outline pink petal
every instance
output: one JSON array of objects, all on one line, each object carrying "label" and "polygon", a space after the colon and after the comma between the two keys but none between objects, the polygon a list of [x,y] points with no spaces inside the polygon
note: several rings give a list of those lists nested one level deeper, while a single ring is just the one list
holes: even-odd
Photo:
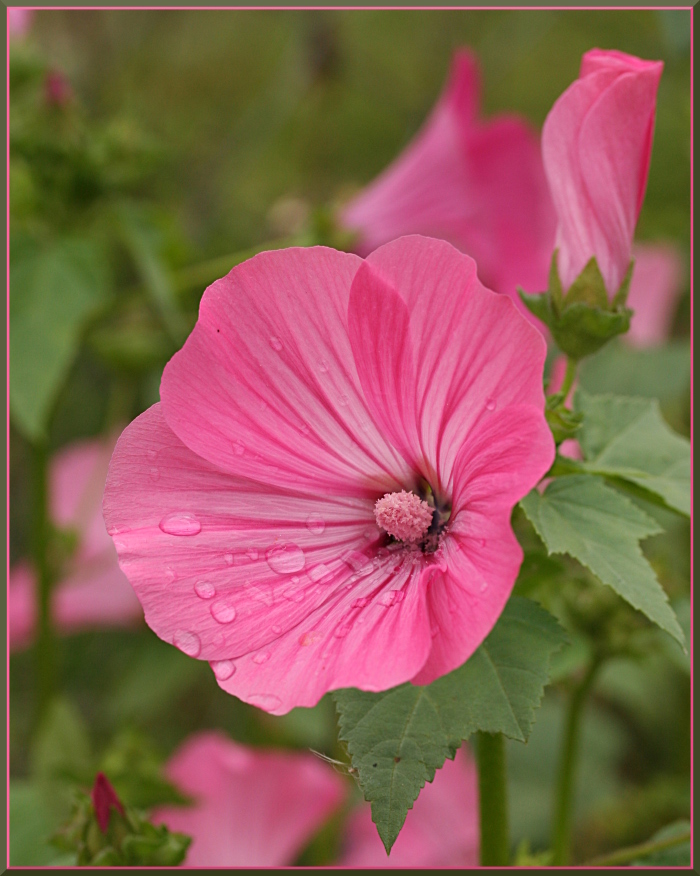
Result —
[{"label": "pink petal", "polygon": [[597,51],[584,58],[581,77],[556,101],[544,124],[542,142],[544,163],[559,221],[557,236],[560,274],[564,287],[568,288],[590,258],[595,255],[610,295],[616,292],[628,267],[634,229],[644,194],[651,152],[657,87],[663,64],[659,62],[643,62],[636,58],[627,65],[623,53],[613,53],[606,63],[607,53]]},{"label": "pink petal", "polygon": [[522,120],[514,116],[500,116],[485,124],[476,120],[479,86],[477,61],[472,54],[462,51],[455,54],[449,81],[437,105],[419,133],[398,159],[345,208],[341,220],[349,227],[360,232],[359,250],[364,256],[378,246],[403,235],[418,234],[445,239],[476,260],[480,279],[489,287],[513,297],[518,307],[525,310],[516,294],[516,284],[534,292],[545,289],[557,221],[545,178],[537,135]]},{"label": "pink petal", "polygon": [[408,473],[405,464],[380,435],[366,407],[359,384],[347,334],[347,308],[351,282],[361,262],[356,256],[318,246],[263,253],[239,266],[207,289],[202,299],[198,322],[183,348],[166,365],[161,386],[163,413],[170,427],[191,450],[226,471],[298,491],[364,496],[397,488],[397,479]]},{"label": "pink petal", "polygon": [[10,570],[8,585],[8,602],[10,651],[14,651],[23,649],[31,644],[35,622],[35,611],[34,579],[32,567],[27,562],[20,562]]},{"label": "pink petal", "polygon": [[436,774],[432,783],[426,784],[408,814],[400,834],[388,857],[374,825],[369,804],[361,805],[351,816],[346,833],[345,850],[339,862],[341,867],[467,868],[479,866],[479,819],[477,770],[466,742],[458,750],[454,760],[447,760]]},{"label": "pink petal", "polygon": [[432,649],[425,664],[412,680],[415,684],[427,684],[464,663],[484,640],[498,619],[510,595],[522,561],[522,552],[509,521],[513,507],[540,479],[554,459],[554,441],[541,413],[532,408],[514,406],[496,414],[471,434],[456,463],[453,498],[453,514],[444,543],[444,570],[435,574],[430,583],[427,599],[433,636]]},{"label": "pink petal", "polygon": [[[443,241],[408,236],[383,246],[368,257],[365,272],[359,276],[350,301],[351,339],[359,373],[373,418],[421,471],[436,471],[434,487],[449,494],[455,459],[472,428],[494,412],[515,404],[531,404],[542,411],[544,402],[541,378],[547,348],[541,334],[521,317],[508,299],[486,290],[477,280],[474,262]],[[387,300],[371,305],[385,313],[395,313],[390,332],[383,323],[366,319],[363,312],[373,298]],[[415,366],[415,401],[410,406],[402,369],[407,368],[409,339]],[[403,328],[395,335],[397,325],[406,321],[393,290],[398,290],[408,312],[410,339]],[[389,417],[403,418],[390,427]],[[380,275],[382,283],[370,279]]]},{"label": "pink petal", "polygon": [[418,670],[430,647],[421,564],[405,563],[398,571],[390,550],[377,557],[378,532],[371,499],[298,494],[244,480],[217,469],[187,449],[167,425],[157,404],[132,423],[121,437],[111,463],[104,504],[105,519],[116,543],[122,566],[143,604],[147,622],[159,636],[194,657],[210,660],[222,688],[277,715],[299,705],[313,706],[326,691],[349,685],[376,691],[406,681]]},{"label": "pink petal", "polygon": [[290,864],[321,826],[339,806],[345,794],[344,782],[332,769],[308,753],[276,752],[246,748],[217,732],[201,732],[190,737],[170,760],[166,770],[168,776],[182,792],[196,799],[194,807],[167,807],[154,813],[153,822],[166,824],[170,830],[183,832],[194,838],[184,863],[188,867],[279,867]]},{"label": "pink petal", "polygon": [[669,337],[679,299],[683,289],[683,264],[679,250],[673,245],[640,244],[633,251],[635,262],[627,303],[634,312],[629,331],[625,338],[632,345],[642,347],[663,343]]}]

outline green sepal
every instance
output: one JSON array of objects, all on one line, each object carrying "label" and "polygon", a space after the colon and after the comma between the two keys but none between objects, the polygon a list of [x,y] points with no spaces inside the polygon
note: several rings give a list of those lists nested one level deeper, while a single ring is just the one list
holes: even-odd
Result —
[{"label": "green sepal", "polygon": [[524,304],[531,313],[551,329],[556,318],[552,304],[551,293],[547,292],[536,294],[531,294],[527,293],[519,287],[517,287],[518,294]]},{"label": "green sepal", "polygon": [[[585,303],[596,309],[609,310],[608,295],[603,277],[594,256],[587,263],[581,272],[574,281],[566,293],[563,302],[563,313],[575,303]],[[553,261],[553,270],[557,269],[554,254]]]},{"label": "green sepal", "polygon": [[563,352],[572,359],[578,360],[594,353],[613,337],[628,331],[633,312],[627,308],[614,312],[591,306],[584,302],[577,302],[566,307],[556,324],[549,326],[556,343]]}]

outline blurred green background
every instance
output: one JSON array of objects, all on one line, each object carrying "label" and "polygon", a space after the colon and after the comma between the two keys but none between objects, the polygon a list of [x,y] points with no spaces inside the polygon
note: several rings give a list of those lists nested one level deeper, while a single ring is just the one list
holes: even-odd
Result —
[{"label": "blurred green background", "polygon": [[[52,398],[47,440],[51,451],[135,416],[157,399],[161,369],[191,328],[207,277],[207,262],[288,234],[307,208],[335,205],[375,177],[412,138],[440,94],[455,48],[470,46],[480,59],[483,83],[482,116],[517,111],[539,128],[557,96],[576,78],[582,53],[593,47],[613,48],[666,63],[659,90],[653,158],[637,239],[674,241],[688,259],[690,226],[690,16],[688,11],[44,11],[37,12],[29,36],[14,46],[11,85],[12,134],[11,225],[15,250],[66,235],[97,239],[104,250],[105,298],[80,328],[76,349]],[[87,633],[60,640],[57,667],[61,687],[85,723],[93,749],[100,753],[125,728],[144,733],[159,760],[168,756],[190,732],[220,726],[242,741],[316,748],[337,757],[333,708],[327,697],[317,708],[274,719],[221,693],[209,668],[163,643],[144,629]],[[584,739],[577,845],[581,857],[640,840],[687,811],[689,795],[688,675],[684,662],[655,655],[645,663],[614,663],[591,704]],[[12,864],[43,864],[57,853],[35,841],[56,819],[28,779],[37,757],[29,743],[35,705],[33,653],[14,654],[11,667],[11,772],[19,782],[14,824],[20,824]],[[511,744],[513,840],[529,837],[535,849],[547,846],[553,755],[561,725],[561,699],[552,689],[528,745]],[[14,426],[11,435],[11,561],[28,556],[30,515],[29,443]],[[674,599],[687,597],[688,525],[670,519],[672,539],[651,542],[649,555]],[[40,81],[48,69],[62,72],[72,90],[83,138],[73,138],[72,122],[56,111],[44,125]],[[688,387],[651,362],[665,414],[678,431],[689,432]],[[689,332],[689,291],[687,279],[673,333],[685,351]],[[332,839],[306,859],[314,864],[330,858]],[[74,145],[52,151],[51,142]]]}]

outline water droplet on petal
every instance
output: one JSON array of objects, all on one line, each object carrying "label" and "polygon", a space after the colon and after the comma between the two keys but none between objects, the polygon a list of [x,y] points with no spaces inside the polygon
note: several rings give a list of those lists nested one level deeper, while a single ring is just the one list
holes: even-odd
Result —
[{"label": "water droplet on petal", "polygon": [[228,553],[224,554],[224,561],[227,566],[232,566],[234,563],[234,555],[231,553]]},{"label": "water droplet on petal", "polygon": [[203,581],[195,583],[194,587],[196,594],[201,598],[207,600],[213,598],[216,594],[215,586],[209,582]]},{"label": "water droplet on petal", "polygon": [[240,456],[244,455],[245,451],[245,445],[240,441],[235,441],[233,444],[233,448],[235,455]]},{"label": "water droplet on petal", "polygon": [[439,626],[436,625],[431,627],[431,637],[434,638],[439,634],[440,630]]},{"label": "water droplet on petal", "polygon": [[201,643],[199,637],[194,633],[182,630],[175,631],[173,639],[173,644],[187,655],[191,657],[197,657],[201,650]]},{"label": "water droplet on petal", "polygon": [[327,360],[323,359],[318,361],[318,370],[322,373],[328,372],[330,366]]},{"label": "water droplet on petal", "polygon": [[350,622],[344,621],[339,624],[334,630],[334,636],[338,638],[343,638],[347,636],[351,630],[352,626]]},{"label": "water droplet on petal", "polygon": [[158,527],[166,534],[177,536],[194,536],[201,532],[201,524],[194,515],[182,512],[175,512],[168,515],[161,520]]},{"label": "water droplet on petal", "polygon": [[349,405],[350,400],[348,396],[344,395],[342,395],[338,397],[338,404],[341,406],[345,406]]},{"label": "water droplet on petal", "polygon": [[369,558],[364,554],[358,551],[352,550],[344,554],[342,558],[345,563],[355,572],[359,572],[366,569],[370,564]]},{"label": "water droplet on petal", "polygon": [[154,449],[149,449],[147,452],[147,457],[150,459],[155,459],[157,456],[157,451],[153,450]]},{"label": "water droplet on petal", "polygon": [[270,659],[271,655],[270,651],[265,651],[254,655],[252,659],[254,663],[258,664],[258,665],[266,663]]},{"label": "water droplet on petal", "polygon": [[486,545],[486,539],[482,539],[479,539],[479,544],[481,547],[485,547]]},{"label": "water droplet on petal", "polygon": [[283,591],[282,596],[286,599],[296,603],[300,603],[305,598],[305,592],[303,588],[288,588],[287,590]]},{"label": "water droplet on petal", "polygon": [[395,590],[397,591],[392,591],[395,595],[393,604],[400,604],[404,600],[405,596],[405,592],[402,590]]},{"label": "water droplet on petal", "polygon": [[285,574],[299,571],[304,568],[305,562],[305,556],[301,548],[294,544],[287,544],[273,547],[268,550],[266,554],[267,562],[271,569],[279,574]]},{"label": "water droplet on petal", "polygon": [[330,584],[333,576],[332,570],[325,564],[321,563],[309,571],[309,576],[314,583],[321,584]]},{"label": "water droplet on petal", "polygon": [[312,514],[307,518],[306,525],[309,530],[314,534],[320,535],[324,532],[326,525],[325,520],[317,514]]},{"label": "water droplet on petal", "polygon": [[352,603],[352,607],[357,608],[364,608],[371,600],[367,597],[359,597]]},{"label": "water droplet on petal", "polygon": [[213,618],[219,623],[224,624],[231,623],[236,617],[237,612],[234,606],[223,600],[213,603],[210,610]]},{"label": "water droplet on petal", "polygon": [[269,694],[253,694],[248,697],[248,703],[252,705],[267,711],[271,711],[277,708],[281,705],[281,701],[277,696]]},{"label": "water droplet on petal", "polygon": [[363,537],[368,540],[373,539],[378,537],[379,533],[379,529],[368,529],[363,532]]},{"label": "water droplet on petal", "polygon": [[274,602],[274,595],[270,587],[253,584],[246,584],[246,593],[248,594],[254,599],[261,602],[268,606],[272,606]]},{"label": "water droplet on petal", "polygon": [[176,572],[171,568],[169,566],[166,570],[165,575],[167,583],[171,583],[175,581],[177,577]]},{"label": "water droplet on petal", "polygon": [[246,552],[246,556],[252,561],[257,561],[259,554],[258,549],[252,548]]},{"label": "water droplet on petal", "polygon": [[273,625],[271,628],[272,632],[276,635],[278,635],[282,632],[282,628],[278,625]]},{"label": "water droplet on petal", "polygon": [[210,665],[217,679],[221,681],[224,681],[230,678],[236,671],[236,666],[232,660],[222,660],[218,661],[211,661]]},{"label": "water droplet on petal", "polygon": [[378,602],[383,605],[389,607],[399,603],[403,601],[405,595],[402,590],[392,590],[381,594],[378,600]]},{"label": "water droplet on petal", "polygon": [[483,593],[486,591],[488,587],[488,582],[484,581],[480,583],[479,592]]},{"label": "water droplet on petal", "polygon": [[282,343],[279,338],[275,336],[271,336],[269,340],[270,346],[277,352],[282,351],[283,347]]},{"label": "water droplet on petal", "polygon": [[149,478],[153,481],[157,481],[160,477],[160,470],[156,467],[151,467],[149,471]]},{"label": "water droplet on petal", "polygon": [[491,412],[495,410],[496,406],[496,402],[495,399],[491,398],[487,398],[485,405],[486,409]]}]

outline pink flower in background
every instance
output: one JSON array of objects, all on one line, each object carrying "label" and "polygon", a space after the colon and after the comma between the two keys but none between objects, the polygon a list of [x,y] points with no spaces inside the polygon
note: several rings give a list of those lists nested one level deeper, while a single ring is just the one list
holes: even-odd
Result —
[{"label": "pink flower in background", "polygon": [[646,347],[663,343],[669,337],[680,296],[683,290],[684,271],[682,258],[677,248],[670,244],[638,244],[633,251],[635,262],[627,303],[634,312],[629,331],[623,338],[633,346]]},{"label": "pink flower in background", "polygon": [[480,83],[477,62],[472,54],[462,50],[455,55],[448,84],[423,128],[400,156],[344,209],[341,218],[344,225],[359,232],[359,252],[366,255],[378,246],[403,235],[416,233],[443,238],[476,260],[480,280],[495,291],[508,294],[529,317],[516,293],[517,284],[534,293],[546,288],[557,222],[546,182],[537,135],[520,117],[504,114],[484,123],[478,119]]},{"label": "pink flower in background", "polygon": [[426,784],[408,814],[400,834],[388,856],[378,835],[376,825],[371,821],[371,806],[365,803],[351,815],[346,832],[345,850],[339,862],[340,866],[357,868],[364,867],[468,868],[479,867],[479,825],[478,786],[476,766],[467,745],[463,744],[453,761],[447,760],[442,768],[436,771],[433,783]]},{"label": "pink flower in background", "polygon": [[194,806],[162,808],[153,814],[153,823],[166,825],[172,831],[182,832],[194,838],[183,865],[190,867],[278,867],[290,864],[343,801],[346,789],[344,781],[331,768],[309,753],[252,749],[234,742],[219,732],[200,732],[189,738],[173,756],[166,768],[167,777],[184,793],[194,799]]},{"label": "pink flower in background", "polygon": [[11,38],[23,38],[28,33],[35,10],[31,9],[14,7],[7,10],[7,14],[8,30]]},{"label": "pink flower in background", "polygon": [[510,595],[523,555],[510,526],[511,509],[547,471],[555,452],[543,412],[544,338],[515,309],[509,299],[486,290],[477,279],[474,262],[443,241],[409,236],[379,248],[366,259],[322,247],[263,252],[205,290],[195,330],[163,372],[161,400],[125,429],[111,461],[104,501],[105,518],[125,571],[140,598],[150,628],[190,656],[209,661],[222,689],[274,714],[315,704],[326,691],[351,686],[378,692],[409,680],[423,685],[463,664],[491,630]]},{"label": "pink flower in background", "polygon": [[[53,593],[53,613],[58,630],[65,633],[96,627],[133,624],[142,616],[141,607],[131,586],[119,568],[115,548],[105,528],[101,512],[101,502],[108,465],[115,441],[91,440],[79,442],[57,453],[51,464],[49,490],[50,514],[55,526],[74,531],[78,540],[77,547]],[[37,604],[34,573],[30,563],[20,562],[11,570],[9,586],[9,611],[10,643],[12,650],[28,646],[33,640],[36,622]]]},{"label": "pink flower in background", "polygon": [[544,123],[542,141],[544,164],[559,222],[557,231],[558,267],[564,290],[568,288],[590,259],[595,256],[610,296],[618,290],[630,262],[632,241],[646,186],[651,154],[658,84],[663,68],[662,62],[649,62],[621,52],[593,49],[583,56],[579,77],[557,100]]}]

